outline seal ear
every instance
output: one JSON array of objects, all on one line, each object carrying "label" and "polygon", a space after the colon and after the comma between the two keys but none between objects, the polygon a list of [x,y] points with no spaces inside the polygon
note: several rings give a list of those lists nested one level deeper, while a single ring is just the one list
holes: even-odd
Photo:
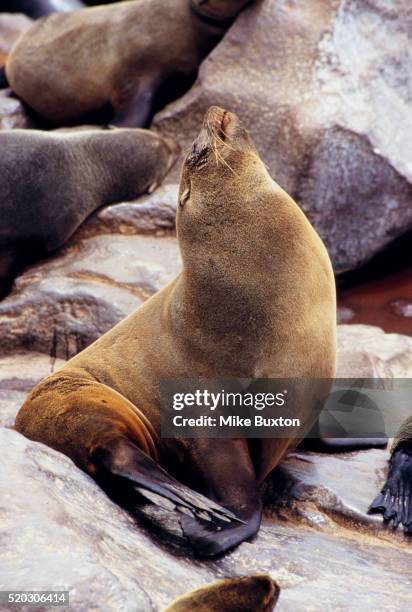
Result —
[{"label": "seal ear", "polygon": [[183,191],[179,199],[179,206],[183,208],[189,199],[190,197],[190,185],[188,185]]}]

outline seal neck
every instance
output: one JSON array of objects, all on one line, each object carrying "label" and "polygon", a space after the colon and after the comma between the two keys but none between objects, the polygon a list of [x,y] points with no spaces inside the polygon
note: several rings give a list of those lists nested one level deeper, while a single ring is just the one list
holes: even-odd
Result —
[{"label": "seal neck", "polygon": [[[116,202],[129,201],[145,193],[150,183],[150,176],[155,183],[156,175],[154,164],[150,162],[151,155],[149,155],[150,143],[142,140],[135,143],[128,141],[124,129],[112,132],[106,130],[94,135],[86,143],[91,162],[89,171],[94,174],[96,179],[95,183],[98,187],[101,205],[109,205]],[[145,147],[149,147],[145,156]],[[159,158],[159,166],[161,162]]]},{"label": "seal neck", "polygon": [[170,310],[171,324],[175,334],[186,347],[195,371],[204,376],[250,376],[254,374],[258,356],[258,348],[262,341],[262,336],[268,316],[267,304],[260,299],[261,293],[257,291],[255,283],[249,280],[244,282],[238,276],[214,274],[204,275],[186,267],[182,273],[173,290]]}]

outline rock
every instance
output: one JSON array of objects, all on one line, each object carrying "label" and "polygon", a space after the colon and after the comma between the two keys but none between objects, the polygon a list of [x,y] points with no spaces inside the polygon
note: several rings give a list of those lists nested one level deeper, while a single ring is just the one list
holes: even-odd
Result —
[{"label": "rock", "polygon": [[[277,609],[281,611],[317,610],[321,600],[323,609],[369,611],[391,609],[392,595],[395,591],[397,609],[408,609],[412,579],[412,548],[400,530],[394,532],[384,526],[380,517],[367,515],[367,508],[384,481],[388,450],[373,450],[329,456],[323,454],[298,452],[290,455],[268,480],[265,489],[265,517],[257,538],[218,560],[202,562],[194,559],[184,543],[172,515],[164,515],[165,522],[174,527],[180,543],[167,546],[143,528],[142,523],[110,501],[95,483],[64,456],[9,429],[26,392],[41,378],[64,363],[48,354],[25,353],[2,356],[0,360],[0,439],[3,466],[0,472],[0,537],[2,544],[2,565],[0,573],[0,589],[53,589],[70,590],[71,607],[81,612],[92,608],[97,611],[117,610],[134,611],[159,610],[182,593],[220,578],[262,572],[269,573],[282,588]],[[409,376],[412,368],[412,338],[386,333],[375,327],[342,325],[338,330],[339,376]],[[99,252],[108,236],[88,237],[68,249],[65,255],[48,263],[49,289],[59,289],[57,270],[64,270],[66,282],[76,277],[77,266],[94,276],[90,284],[100,282]],[[113,235],[111,239],[111,264],[105,271],[114,284],[114,270],[123,272],[133,247],[140,254],[156,253],[153,243],[161,244],[162,258],[167,255],[170,238]],[[33,269],[25,287],[42,287]],[[41,325],[43,336],[50,317],[33,322],[37,331]],[[82,258],[70,257],[77,249],[84,249]],[[1,336],[7,335],[7,326],[2,318]],[[100,244],[100,249],[87,248],[94,240]]]},{"label": "rock", "polygon": [[173,184],[162,185],[151,194],[142,196],[135,201],[111,205],[103,208],[85,222],[80,235],[87,235],[93,233],[111,233],[128,234],[153,233],[157,234],[175,229],[175,219],[178,196],[178,184]]},{"label": "rock", "polygon": [[28,268],[16,281],[11,294],[0,303],[0,336],[2,340],[0,354],[4,355],[23,350],[37,351],[55,357],[67,359],[86,347],[136,308],[147,298],[173,279],[180,269],[180,260],[176,238],[169,236],[161,238],[152,236],[106,235],[102,234],[83,239],[74,239],[53,258]]},{"label": "rock", "polygon": [[[111,502],[93,481],[74,466],[68,458],[40,444],[26,440],[16,432],[0,428],[0,446],[2,450],[2,469],[0,473],[0,536],[2,544],[2,566],[0,574],[0,588],[10,590],[19,588],[69,590],[71,608],[77,611],[140,611],[159,610],[180,594],[223,577],[263,572],[268,573],[279,583],[282,589],[277,609],[281,612],[319,609],[320,601],[324,610],[393,610],[393,593],[396,592],[396,609],[408,609],[412,576],[412,549],[402,538],[384,530],[378,520],[364,515],[368,498],[378,487],[385,458],[385,451],[366,451],[352,455],[328,458],[314,454],[290,457],[284,468],[289,499],[294,501],[266,517],[257,538],[252,543],[244,543],[233,552],[218,560],[201,562],[193,559],[186,549],[167,547],[145,531],[131,516]],[[353,475],[356,469],[355,487]]]},{"label": "rock", "polygon": [[86,347],[135,309],[145,300],[175,277],[180,270],[180,257],[174,230],[178,185],[170,184],[134,201],[104,207],[91,216],[64,247],[43,261],[29,267],[16,279],[12,291],[0,304],[0,356],[22,351],[33,351],[60,358],[67,359]]},{"label": "rock", "polygon": [[10,89],[0,90],[0,129],[21,129],[35,127],[27,112],[25,105],[19,100],[13,96]]},{"label": "rock", "polygon": [[256,144],[273,177],[299,202],[324,239],[338,273],[355,268],[369,259],[391,241],[412,227],[412,166],[410,156],[412,133],[411,106],[411,51],[412,5],[408,0],[312,1],[267,0],[255,4],[241,14],[221,42],[202,64],[196,84],[185,96],[167,107],[155,117],[154,126],[162,132],[178,139],[184,152],[198,132],[205,110],[214,103],[238,113],[250,130]]},{"label": "rock", "polygon": [[387,334],[380,328],[367,325],[338,325],[338,377],[345,378],[353,378],[357,377],[374,378],[378,376],[384,378],[412,378],[412,337],[396,334]]},{"label": "rock", "polygon": [[155,598],[165,604],[169,602],[168,591],[187,584],[187,570],[197,585],[208,580],[209,570],[189,566],[188,562],[161,548],[136,526],[131,518],[107,498],[100,489],[67,458],[42,445],[30,442],[15,432],[0,429],[1,445],[6,444],[7,459],[3,462],[0,479],[1,483],[0,530],[3,550],[0,583],[1,588],[14,589],[19,581],[28,589],[54,589],[71,591],[71,608],[80,612],[89,610],[138,611],[155,610],[150,594],[160,592]]},{"label": "rock", "polygon": [[23,14],[0,13],[0,66],[3,66],[6,62],[7,57],[12,48],[19,37],[24,32],[32,25],[32,20]]},{"label": "rock", "polygon": [[38,382],[64,364],[63,360],[52,358],[48,355],[32,352],[26,352],[0,357],[0,427],[12,427],[14,423],[15,417],[27,394]]}]

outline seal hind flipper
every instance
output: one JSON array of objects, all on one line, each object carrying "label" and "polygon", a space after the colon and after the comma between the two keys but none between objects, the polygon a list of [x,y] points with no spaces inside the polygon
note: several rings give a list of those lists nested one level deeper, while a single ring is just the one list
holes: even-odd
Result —
[{"label": "seal hind flipper", "polygon": [[147,79],[141,78],[134,91],[130,92],[130,84],[128,83],[124,91],[116,92],[112,97],[111,104],[114,111],[114,116],[110,122],[117,127],[131,127],[142,128],[147,127],[150,122],[154,98],[158,84],[158,78],[149,78]]},{"label": "seal hind flipper", "polygon": [[405,534],[412,535],[412,448],[405,445],[400,445],[393,453],[390,460],[388,477],[386,482],[380,493],[374,500],[370,506],[368,512],[382,514],[385,521],[389,522],[392,521],[393,527],[397,528],[399,524],[403,525]]},{"label": "seal hind flipper", "polygon": [[217,531],[215,525],[211,525],[204,521],[200,522],[187,515],[183,515],[180,519],[180,523],[183,533],[189,542],[191,547],[198,556],[203,557],[213,557],[224,553],[232,549],[244,541],[252,539],[256,534],[260,526],[261,518],[261,508],[259,507],[249,521],[242,524],[227,523],[222,525]]},{"label": "seal hind flipper", "polygon": [[210,523],[219,527],[224,524],[233,523],[244,523],[241,519],[227,509],[181,483],[168,474],[162,467],[149,457],[134,444],[128,440],[122,439],[117,444],[107,448],[97,448],[91,457],[91,462],[96,466],[98,475],[105,480],[111,477],[124,479],[133,484],[133,489],[154,504],[161,505],[150,493],[154,494],[174,504],[174,509],[180,512],[190,512],[193,520]]}]

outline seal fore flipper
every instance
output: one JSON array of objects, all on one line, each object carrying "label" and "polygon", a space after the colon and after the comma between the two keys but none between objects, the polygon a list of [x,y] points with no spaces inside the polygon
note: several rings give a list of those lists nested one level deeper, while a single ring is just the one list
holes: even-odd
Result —
[{"label": "seal fore flipper", "polygon": [[217,531],[215,526],[204,521],[200,523],[192,517],[184,514],[180,519],[180,523],[183,533],[189,542],[192,548],[199,557],[212,557],[229,551],[242,542],[251,540],[255,535],[260,525],[262,508],[259,502],[254,512],[249,518],[248,522],[244,522],[242,525],[230,524],[225,524]]},{"label": "seal fore flipper", "polygon": [[136,446],[127,440],[121,440],[118,446],[110,449],[99,448],[94,451],[92,461],[96,466],[101,476],[106,475],[113,477],[124,479],[133,485],[134,490],[151,502],[165,509],[169,509],[166,504],[162,505],[161,500],[156,500],[155,495],[174,504],[174,509],[183,514],[189,514],[196,520],[213,524],[218,528],[231,522],[243,524],[244,522],[232,512],[201,494],[191,489],[171,476],[159,465]]},{"label": "seal fore flipper", "polygon": [[368,510],[369,513],[377,513],[382,514],[385,521],[392,521],[394,528],[397,528],[399,524],[403,525],[405,534],[412,535],[412,450],[404,447],[401,445],[394,451],[390,460],[388,477],[386,482],[380,493],[373,501]]}]

